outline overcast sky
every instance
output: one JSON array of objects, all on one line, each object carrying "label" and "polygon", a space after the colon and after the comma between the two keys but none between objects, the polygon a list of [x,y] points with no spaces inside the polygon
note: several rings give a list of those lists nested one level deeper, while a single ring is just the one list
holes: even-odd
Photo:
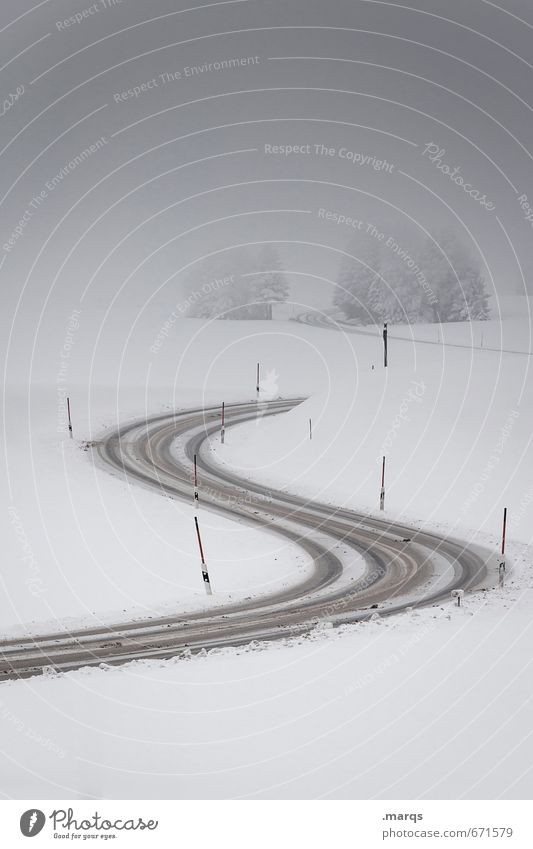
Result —
[{"label": "overcast sky", "polygon": [[24,296],[17,313],[17,331],[34,332],[36,315],[51,323],[77,305],[104,310],[115,296],[126,322],[139,304],[173,304],[184,272],[204,255],[250,242],[277,241],[287,271],[332,277],[354,228],[324,217],[322,210],[375,226],[402,242],[452,226],[480,257],[488,282],[501,294],[530,288],[532,228],[526,203],[533,205],[532,113],[533,9],[531,2],[464,0],[399,3],[376,0],[250,0],[192,5],[189,0],[62,1],[3,0],[1,5],[2,83],[1,157],[3,317],[10,324],[24,286]]}]

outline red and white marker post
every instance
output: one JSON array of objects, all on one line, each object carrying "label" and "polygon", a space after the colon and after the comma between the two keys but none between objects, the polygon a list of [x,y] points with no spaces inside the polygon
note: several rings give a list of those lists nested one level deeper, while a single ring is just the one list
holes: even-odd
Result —
[{"label": "red and white marker post", "polygon": [[501,556],[499,566],[499,585],[503,587],[506,569],[505,552],[506,535],[507,513],[507,508],[504,508],[503,519],[502,533],[501,552]]},{"label": "red and white marker post", "polygon": [[383,511],[385,507],[385,456],[383,456],[382,463],[381,487],[380,494],[380,510]]},{"label": "red and white marker post", "polygon": [[197,473],[197,457],[195,453],[193,458],[194,470],[194,505],[198,510],[199,504],[198,478]]},{"label": "red and white marker post", "polygon": [[73,437],[73,431],[71,417],[70,399],[71,398],[67,397],[67,403],[68,421],[68,425],[69,435],[72,440]]},{"label": "red and white marker post", "polygon": [[221,439],[221,444],[224,444],[225,440],[225,404],[226,403],[222,402],[221,419],[221,433],[220,431]]},{"label": "red and white marker post", "polygon": [[257,402],[259,402],[260,396],[260,363],[257,363],[256,376],[256,398]]},{"label": "red and white marker post", "polygon": [[195,523],[201,559],[202,572],[202,576],[207,596],[208,595],[212,595],[212,591],[208,572],[207,565],[205,561],[199,526],[197,517],[195,516]]}]

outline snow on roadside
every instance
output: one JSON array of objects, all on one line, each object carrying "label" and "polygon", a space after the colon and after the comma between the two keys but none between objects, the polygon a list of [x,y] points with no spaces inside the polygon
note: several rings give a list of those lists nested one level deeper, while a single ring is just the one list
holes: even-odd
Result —
[{"label": "snow on roadside", "polygon": [[[47,629],[47,623],[68,616],[71,623],[145,616],[206,605],[198,567],[190,508],[91,468],[89,454],[78,450],[81,442],[97,437],[104,429],[145,414],[232,400],[250,400],[255,394],[255,362],[260,361],[263,397],[311,396],[294,411],[274,419],[259,415],[255,423],[228,428],[225,447],[213,442],[215,457],[256,480],[363,511],[377,512],[381,454],[387,454],[387,513],[471,539],[475,527],[479,542],[496,545],[504,504],[510,508],[509,540],[529,542],[533,516],[533,494],[529,478],[532,393],[528,357],[391,341],[388,373],[381,367],[381,340],[317,329],[292,323],[208,322],[183,321],[146,368],[146,351],[152,325],[124,353],[120,376],[113,373],[105,356],[92,363],[80,335],[69,362],[68,388],[74,404],[75,441],[59,430],[61,410],[55,384],[57,357],[49,343],[35,367],[35,380],[26,396],[12,386],[5,395],[7,465],[4,469],[4,543],[6,564],[0,601],[0,631]],[[222,594],[270,591],[274,585],[298,580],[306,568],[302,554],[266,535],[259,545],[257,532],[206,513],[202,526],[214,585]],[[313,423],[313,441],[309,441],[309,417]]]},{"label": "snow on roadside", "polygon": [[[211,439],[212,457],[246,477],[326,502],[340,504],[370,513],[378,513],[382,455],[386,457],[386,515],[413,523],[420,519],[428,527],[444,522],[457,534],[470,538],[473,529],[490,536],[494,545],[499,536],[503,506],[510,509],[509,538],[530,543],[533,520],[533,494],[529,472],[533,459],[530,422],[533,411],[533,387],[530,357],[390,341],[388,369],[377,357],[375,338],[353,335],[354,359],[330,360],[330,383],[289,413],[274,418],[258,416],[256,423],[238,425],[228,430],[224,447]],[[309,419],[312,423],[312,441],[309,437]],[[315,335],[335,332],[314,330]]]},{"label": "snow on roadside", "polygon": [[[54,412],[52,402],[34,392],[31,425],[31,454],[28,450],[24,407],[13,394],[9,399],[12,428],[8,438],[11,493],[4,487],[0,509],[7,519],[3,543],[4,564],[0,602],[0,632],[5,635],[40,632],[116,622],[123,619],[151,617],[217,605],[267,594],[305,580],[313,567],[309,558],[299,547],[273,534],[203,510],[199,519],[214,592],[213,598],[207,598],[203,586],[191,503],[187,504],[138,487],[92,465],[90,451],[80,450],[82,440],[68,441],[49,430],[45,423]],[[102,405],[96,408],[97,415],[113,425],[113,410]],[[77,432],[89,435],[78,415]]]},{"label": "snow on roadside", "polygon": [[[419,798],[530,798],[532,738],[528,735],[532,686],[531,646],[532,559],[526,546],[533,517],[527,475],[529,443],[525,437],[531,410],[528,374],[489,354],[416,347],[404,343],[402,359],[392,360],[387,380],[379,370],[380,341],[310,328],[272,325],[263,339],[255,326],[223,324],[212,329],[211,345],[191,346],[171,393],[151,384],[141,402],[138,390],[91,394],[91,414],[77,412],[77,438],[90,439],[102,429],[140,414],[209,401],[250,399],[256,359],[276,378],[279,395],[316,395],[279,421],[259,417],[257,424],[228,429],[224,455],[214,446],[216,456],[250,476],[374,512],[378,494],[380,449],[392,430],[388,467],[387,516],[395,512],[427,527],[496,543],[504,498],[511,511],[509,554],[513,565],[504,588],[468,595],[461,610],[450,603],[358,625],[331,629],[322,621],[309,637],[165,661],[137,662],[121,668],[95,668],[1,685],[0,713],[5,729],[0,783],[13,798]],[[93,537],[94,551],[105,565],[122,549],[128,554],[120,563],[122,592],[141,592],[145,575],[134,569],[135,557],[146,557],[154,572],[148,579],[163,591],[154,608],[167,599],[165,578],[175,567],[176,505],[91,467],[86,455],[55,434],[55,400],[39,402],[37,390],[31,392],[34,413],[27,422],[25,404],[10,404],[8,449],[18,468],[9,478],[31,550],[38,553],[40,573],[62,598],[74,588],[81,598],[100,585],[87,549],[69,526],[77,518]],[[413,399],[402,417],[402,403],[414,379],[426,385],[420,404]],[[517,416],[502,443],[502,429],[526,378]],[[203,330],[193,321],[182,330],[181,352]],[[19,580],[11,599],[23,611],[28,587]],[[29,567],[17,540],[12,574]],[[112,599],[107,587],[95,601],[99,615]],[[194,389],[187,382],[195,367],[207,378]],[[166,561],[151,531],[170,541]],[[461,507],[477,482],[483,487],[466,511]],[[57,589],[53,562],[42,556],[50,550],[58,552]],[[313,442],[308,442],[308,414],[314,416]],[[50,539],[40,536],[43,516]],[[486,466],[495,450],[500,461]],[[191,560],[192,575],[197,579],[197,561]]]},{"label": "snow on roadside", "polygon": [[533,740],[523,732],[528,725],[533,677],[530,653],[532,589],[521,590],[511,580],[505,589],[469,596],[462,609],[448,604],[334,630],[320,624],[310,636],[159,661],[139,661],[120,668],[89,668],[72,673],[4,684],[0,689],[0,715],[10,731],[3,744],[2,784],[14,798],[430,798],[530,798]]},{"label": "snow on roadside", "polygon": [[[208,322],[196,320],[178,321],[155,354],[151,349],[156,326],[153,315],[141,315],[118,358],[114,328],[106,326],[94,348],[94,316],[82,313],[75,332],[59,320],[38,337],[29,389],[25,351],[12,359],[3,398],[5,452],[2,456],[3,491],[0,506],[5,563],[0,596],[0,633],[7,634],[61,627],[59,619],[68,627],[193,609],[251,594],[265,593],[302,580],[310,566],[303,552],[270,534],[205,512],[202,528],[215,595],[211,601],[205,596],[198,562],[192,508],[123,481],[109,472],[91,467],[90,454],[79,449],[106,430],[147,415],[231,401],[251,400],[254,396],[256,361],[284,395],[307,395],[329,382],[328,361],[351,349],[351,343],[329,335],[317,338],[310,329],[285,322]],[[65,424],[65,395],[71,397],[75,439],[70,442]]]}]

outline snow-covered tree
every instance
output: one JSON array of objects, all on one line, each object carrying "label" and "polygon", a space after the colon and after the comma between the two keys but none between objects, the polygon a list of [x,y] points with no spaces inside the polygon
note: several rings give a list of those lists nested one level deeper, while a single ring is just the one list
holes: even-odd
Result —
[{"label": "snow-covered tree", "polygon": [[[453,300],[456,289],[456,282],[453,278],[453,272],[443,252],[437,243],[428,237],[423,244],[420,256],[420,264],[434,294],[435,298],[429,309],[432,322],[446,321],[449,309],[448,300],[450,294]],[[445,293],[448,285],[448,294]]]},{"label": "snow-covered tree", "polygon": [[480,272],[478,264],[453,231],[447,230],[434,241],[428,237],[422,250],[420,264],[423,269],[436,301],[431,305],[432,321],[453,322],[478,318],[487,318],[489,314],[488,301],[484,280]]},{"label": "snow-covered tree", "polygon": [[[250,249],[241,248],[222,252],[203,261],[190,272],[183,285],[184,293],[185,314],[191,317],[226,319],[253,319],[272,318],[272,304],[286,300],[289,294],[289,284],[281,269],[281,262],[274,248],[268,244],[260,251],[255,253]],[[252,273],[259,268],[259,274]]]},{"label": "snow-covered tree", "polygon": [[375,280],[370,293],[370,308],[375,320],[380,323],[383,321],[401,324],[420,320],[422,298],[420,288],[409,268],[397,254],[390,250],[384,253],[380,274],[381,279]]},{"label": "snow-covered tree", "polygon": [[489,297],[486,290],[484,279],[481,274],[474,269],[470,269],[466,274],[463,282],[466,304],[463,316],[464,320],[487,320],[490,316]]},{"label": "snow-covered tree", "polygon": [[258,261],[260,273],[254,275],[250,278],[251,282],[250,300],[258,303],[258,317],[272,320],[272,303],[287,301],[290,289],[289,283],[282,271],[282,264],[275,248],[271,245],[266,245],[260,250]]},{"label": "snow-covered tree", "polygon": [[193,268],[183,284],[183,298],[182,305],[184,314],[190,317],[225,319],[247,318],[251,299],[249,280],[242,275],[249,269],[250,257],[244,252],[240,250],[219,253],[203,261]]},{"label": "snow-covered tree", "polygon": [[380,270],[383,262],[381,245],[374,239],[361,244],[360,240],[351,242],[341,261],[337,278],[337,284],[334,294],[333,303],[347,318],[359,324],[370,324],[374,318],[374,309],[379,313],[383,292],[383,285],[379,278]]},{"label": "snow-covered tree", "polygon": [[488,297],[478,263],[453,231],[447,230],[436,239],[429,238],[418,248],[411,243],[408,250],[392,239],[379,241],[371,237],[364,242],[354,240],[346,252],[354,257],[346,256],[341,261],[333,303],[348,319],[360,324],[388,322],[393,323],[418,322],[447,322],[486,319],[489,315]]}]

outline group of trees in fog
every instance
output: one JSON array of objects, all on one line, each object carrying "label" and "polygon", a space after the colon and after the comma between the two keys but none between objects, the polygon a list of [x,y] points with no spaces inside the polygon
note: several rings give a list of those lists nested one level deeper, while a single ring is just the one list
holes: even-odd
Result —
[{"label": "group of trees in fog", "polygon": [[[486,320],[489,316],[489,302],[484,279],[476,261],[452,231],[448,231],[436,240],[429,237],[415,248],[406,248],[397,241],[375,229],[377,235],[357,236],[346,251],[339,267],[334,296],[334,307],[355,324],[435,322],[454,322],[466,320]],[[184,299],[182,312],[191,317],[226,319],[273,319],[273,305],[288,300],[290,287],[276,249],[270,243],[257,250],[242,248],[220,252],[197,265],[184,282]]]},{"label": "group of trees in fog", "polygon": [[456,322],[466,320],[485,320],[490,316],[489,303],[484,280],[476,261],[452,233],[447,233],[435,241],[429,238],[416,250],[409,252],[391,237],[379,240],[373,236],[367,237],[366,242],[354,241],[348,248],[340,266],[334,298],[334,306],[347,318],[359,325],[385,321],[393,323],[422,322]]},{"label": "group of trees in fog", "polygon": [[204,261],[185,282],[188,309],[186,314],[191,317],[227,319],[272,319],[273,304],[286,301],[289,295],[290,287],[287,279],[283,273],[280,259],[274,247],[270,245],[266,245],[255,254],[244,250],[226,252]]}]

